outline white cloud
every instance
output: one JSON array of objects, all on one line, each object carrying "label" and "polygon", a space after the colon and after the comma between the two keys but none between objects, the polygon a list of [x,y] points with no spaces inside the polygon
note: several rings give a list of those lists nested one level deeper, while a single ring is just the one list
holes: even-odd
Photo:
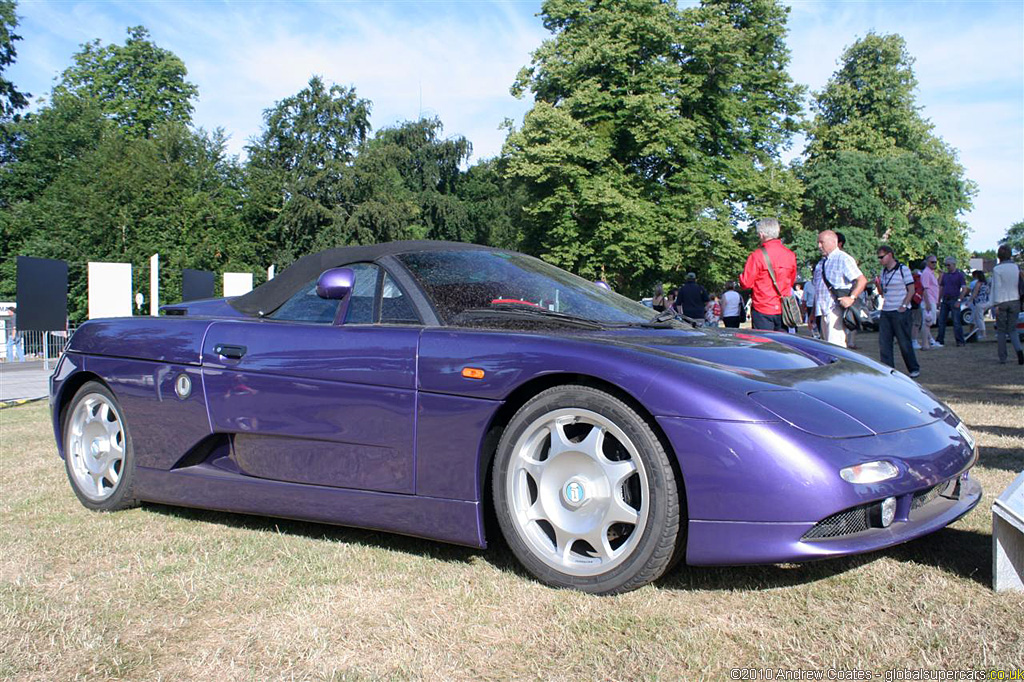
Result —
[{"label": "white cloud", "polygon": [[291,11],[291,5],[243,5],[215,24],[193,20],[187,6],[172,5],[171,25],[188,25],[197,37],[176,50],[186,61],[202,95],[194,118],[202,125],[225,125],[233,134],[232,149],[238,151],[259,129],[262,111],[304,87],[313,73],[331,82],[355,87],[358,95],[373,102],[372,123],[376,129],[424,115],[438,114],[448,135],[464,135],[474,143],[477,158],[499,153],[502,137],[496,128],[504,116],[521,117],[529,104],[515,100],[507,91],[515,75],[544,36],[542,28],[518,10],[498,5],[477,12],[425,11],[421,7],[405,17],[399,13],[409,5],[376,6],[337,4],[317,7],[317,13],[306,12],[307,18],[320,18],[298,30],[282,13]]}]

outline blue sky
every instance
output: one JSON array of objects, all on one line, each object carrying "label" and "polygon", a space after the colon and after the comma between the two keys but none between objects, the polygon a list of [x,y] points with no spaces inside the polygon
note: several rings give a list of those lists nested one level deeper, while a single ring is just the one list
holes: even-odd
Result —
[{"label": "blue sky", "polygon": [[[519,123],[531,102],[514,98],[507,92],[518,70],[529,62],[530,54],[548,35],[537,16],[540,2],[201,2],[197,1],[95,2],[20,0],[18,60],[8,74],[20,89],[44,97],[82,43],[94,39],[123,43],[127,26],[143,24],[157,43],[181,56],[200,92],[193,120],[208,129],[222,126],[231,137],[230,149],[237,154],[260,129],[262,111],[302,88],[313,74],[349,87],[373,102],[372,124],[377,129],[423,115],[440,117],[448,135],[464,135],[473,143],[476,159],[498,154],[504,136],[498,125],[507,117]],[[967,243],[971,249],[992,248],[1012,223],[1024,219],[1024,4],[1023,0],[934,2],[792,0],[789,26],[792,78],[816,91],[824,86],[844,48],[869,31],[901,34],[907,41],[919,83],[918,102],[942,138],[956,149],[969,177],[979,185],[974,209],[965,217],[973,231]]]}]

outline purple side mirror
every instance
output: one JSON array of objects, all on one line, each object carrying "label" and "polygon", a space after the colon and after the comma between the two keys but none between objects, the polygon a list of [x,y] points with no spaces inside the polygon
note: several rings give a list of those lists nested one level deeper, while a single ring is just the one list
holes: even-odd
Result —
[{"label": "purple side mirror", "polygon": [[338,300],[343,299],[353,288],[355,275],[352,269],[343,267],[330,269],[322,273],[317,282],[317,295],[323,299]]}]

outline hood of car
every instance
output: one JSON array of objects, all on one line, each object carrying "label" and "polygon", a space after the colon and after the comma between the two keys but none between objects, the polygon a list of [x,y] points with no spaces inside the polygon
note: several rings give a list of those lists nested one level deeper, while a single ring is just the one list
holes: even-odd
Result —
[{"label": "hood of car", "polygon": [[744,377],[746,397],[777,417],[809,433],[832,438],[861,437],[925,426],[949,415],[948,409],[913,381],[851,351],[787,334],[747,332],[706,332],[699,330],[632,330],[628,333],[611,331],[600,335],[612,342],[643,348],[661,354],[669,354]]},{"label": "hood of car", "polygon": [[772,371],[810,369],[827,363],[807,353],[773,339],[774,335],[746,332],[663,329],[630,329],[626,330],[610,330],[593,334],[610,342],[646,348],[730,368],[768,372]]}]

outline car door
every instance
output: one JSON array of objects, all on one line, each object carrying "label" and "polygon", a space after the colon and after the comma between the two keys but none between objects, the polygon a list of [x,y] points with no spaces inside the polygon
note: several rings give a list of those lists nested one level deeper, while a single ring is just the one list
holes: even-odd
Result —
[{"label": "car door", "polygon": [[[405,307],[393,300],[403,298],[401,290],[377,264],[350,264],[356,275],[343,323],[333,324],[339,302],[318,298],[313,280],[264,320],[218,321],[210,327],[203,346],[203,374],[213,430],[233,434],[232,457],[241,472],[255,477],[325,486],[403,493],[414,493],[414,456],[415,366],[420,326],[406,296]],[[391,300],[382,305],[381,290],[389,292]],[[391,311],[380,324],[382,307]]]}]

